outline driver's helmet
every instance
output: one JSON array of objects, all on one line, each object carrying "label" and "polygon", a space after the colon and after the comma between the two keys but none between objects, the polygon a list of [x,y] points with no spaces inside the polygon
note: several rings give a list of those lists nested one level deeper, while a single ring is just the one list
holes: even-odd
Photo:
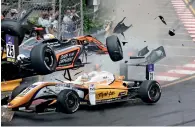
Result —
[{"label": "driver's helmet", "polygon": [[44,35],[43,36],[44,41],[45,40],[54,39],[56,37],[52,34],[46,34]]},{"label": "driver's helmet", "polygon": [[85,72],[82,76],[81,74],[81,79],[79,79],[83,82],[85,82],[89,80],[90,78]]}]

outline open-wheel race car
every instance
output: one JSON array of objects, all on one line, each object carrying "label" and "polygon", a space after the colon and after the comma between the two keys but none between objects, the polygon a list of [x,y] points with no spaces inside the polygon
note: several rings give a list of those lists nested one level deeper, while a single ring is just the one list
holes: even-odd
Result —
[{"label": "open-wheel race car", "polygon": [[[87,59],[87,52],[94,52],[98,54],[108,54],[109,51],[111,56],[113,61],[117,61],[122,59],[123,57],[122,53],[120,49],[122,48],[119,42],[115,36],[110,36],[112,37],[107,38],[107,43],[105,44],[101,42],[94,37],[90,35],[80,36],[62,41],[56,38],[51,34],[44,34],[42,38],[38,39],[35,37],[31,37],[24,41],[24,36],[23,27],[20,21],[17,21],[8,19],[4,19],[1,24],[2,30],[1,28],[2,38],[1,44],[2,74],[1,81],[7,81],[37,75],[44,75],[49,74],[55,71],[67,70],[68,69],[82,67],[86,64],[88,64],[86,60],[84,63],[81,59],[82,55]],[[117,58],[120,58],[117,60],[113,59],[116,55],[114,54],[118,54]],[[38,30],[39,28],[34,29]],[[112,46],[115,45],[115,47]]]},{"label": "open-wheel race car", "polygon": [[[86,105],[91,106],[108,103],[113,103],[117,102],[133,100],[139,98],[144,102],[148,104],[153,104],[158,102],[161,96],[161,87],[159,83],[153,79],[154,70],[151,62],[155,62],[158,61],[166,56],[165,52],[163,47],[159,47],[151,52],[151,54],[146,57],[146,65],[142,63],[138,64],[135,64],[135,66],[146,66],[146,79],[144,80],[129,80],[127,70],[129,65],[122,63],[120,65],[120,75],[118,76],[106,71],[97,70],[89,73],[85,73],[79,76],[73,81],[49,82],[37,82],[31,85],[27,86],[21,85],[15,88],[12,92],[11,96],[3,97],[2,103],[2,107],[4,114],[2,115],[2,119],[9,121],[11,120],[14,114],[14,111],[22,111],[31,113],[32,112],[40,113],[53,111],[56,112],[60,112],[68,114],[74,113],[78,110],[80,105]],[[139,56],[131,57],[132,59],[139,58],[144,58],[143,54],[147,54],[145,47],[142,51],[143,55]],[[116,53],[111,59],[116,60],[120,58]],[[114,38],[118,39],[115,35]],[[113,35],[112,38],[107,39],[113,39]],[[122,47],[121,49],[122,53]]]},{"label": "open-wheel race car", "polygon": [[[49,74],[55,71],[59,71],[68,69],[73,68],[81,67],[88,63],[86,62],[88,61],[83,62],[84,60],[84,56],[87,60],[87,53],[90,51],[97,53],[99,53],[97,49],[101,50],[103,52],[100,52],[106,54],[108,53],[107,48],[108,46],[112,44],[106,43],[108,44],[107,46],[103,44],[100,42],[102,44],[94,44],[90,47],[89,41],[83,41],[86,37],[88,40],[88,38],[96,40],[91,36],[87,36],[79,37],[83,40],[76,39],[72,39],[65,41],[67,42],[62,42],[59,40],[55,38],[53,38],[53,35],[48,34],[44,37],[48,39],[42,40],[37,40],[37,39],[33,37],[27,40],[21,44],[18,48],[14,45],[15,41],[13,36],[6,36],[6,46],[2,49],[6,48],[6,52],[4,57],[2,57],[2,80],[6,81],[35,75],[42,75]],[[115,42],[109,42],[112,43],[118,43],[117,45],[119,44],[116,40]],[[113,50],[113,47],[112,49],[109,50]]]},{"label": "open-wheel race car", "polygon": [[35,112],[36,113],[55,112],[59,112],[69,114],[75,113],[79,108],[80,105],[86,105],[91,106],[100,104],[111,103],[134,100],[140,97],[142,101],[149,104],[153,104],[159,101],[161,94],[161,89],[160,84],[156,81],[152,80],[138,81],[125,81],[123,76],[116,76],[109,72],[103,71],[97,72],[99,71],[93,71],[89,73],[81,75],[77,79],[73,81],[53,82],[38,82],[33,84],[29,86],[25,86],[21,85],[15,88],[12,93],[10,102],[6,103],[9,97],[4,98],[4,102],[2,101],[3,106],[2,108],[5,115],[1,117],[5,121],[10,121],[14,115],[14,111],[19,111],[31,113]]}]

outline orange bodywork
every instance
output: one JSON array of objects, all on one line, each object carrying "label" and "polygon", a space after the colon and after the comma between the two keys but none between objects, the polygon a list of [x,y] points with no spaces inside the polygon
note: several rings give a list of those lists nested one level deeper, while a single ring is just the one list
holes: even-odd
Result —
[{"label": "orange bodywork", "polygon": [[8,105],[8,108],[16,108],[24,104],[28,103],[38,90],[46,86],[53,85],[55,85],[55,83],[44,83],[40,85],[35,87],[36,88],[34,88],[24,96],[20,95],[16,96]]},{"label": "orange bodywork", "polygon": [[[107,82],[94,82],[95,86],[96,98],[97,101],[102,100],[108,99],[117,98],[120,92],[124,92],[127,96],[128,88],[123,85],[123,77],[121,76],[117,77],[116,77],[115,81],[112,84],[108,85],[103,85]],[[113,94],[112,96],[98,97],[98,94],[102,93],[106,93],[108,92],[112,92]],[[85,97],[85,100],[89,100],[89,96],[88,93]],[[86,88],[88,89],[89,88],[89,84],[86,84],[85,87]],[[90,84],[92,84],[91,82]]]},{"label": "orange bodywork", "polygon": [[[73,85],[77,88],[86,89],[88,89],[90,84],[94,84],[95,85],[96,99],[97,101],[100,100],[115,98],[116,98],[120,95],[118,94],[122,92],[127,95],[128,89],[127,87],[123,85],[123,81],[122,76],[120,76],[116,78],[114,82],[113,82],[109,85],[106,84],[106,81],[100,82],[95,82],[85,83],[82,85]],[[55,86],[57,84],[61,84],[59,83],[54,83],[50,82],[52,83],[42,83],[36,86],[29,91],[25,94],[23,96],[23,93],[25,90],[11,101],[8,105],[8,108],[16,108],[21,106],[29,102],[30,102],[33,97],[37,92],[39,90],[43,88],[43,87],[50,86]],[[104,93],[109,93],[107,92],[112,92],[112,95],[106,96],[105,95],[101,97],[97,95]],[[89,95],[87,94],[84,98],[85,100],[89,100]],[[54,99],[49,105],[56,103],[56,99]]]},{"label": "orange bodywork", "polygon": [[99,41],[95,38],[90,36],[80,36],[75,38],[80,41],[86,41],[90,43],[91,42],[95,43],[99,48],[102,52],[107,53],[108,51],[106,47]]}]

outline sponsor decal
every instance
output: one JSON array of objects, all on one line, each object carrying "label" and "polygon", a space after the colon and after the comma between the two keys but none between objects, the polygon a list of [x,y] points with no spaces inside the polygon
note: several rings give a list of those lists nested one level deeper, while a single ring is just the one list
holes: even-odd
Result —
[{"label": "sponsor decal", "polygon": [[97,94],[97,96],[99,99],[103,99],[103,98],[112,96],[116,93],[113,91],[105,91],[107,92],[102,92]]},{"label": "sponsor decal", "polygon": [[126,91],[122,91],[124,92],[120,92],[118,96],[121,97],[121,96],[125,96],[126,95]]},{"label": "sponsor decal", "polygon": [[72,51],[74,52],[69,52],[71,53],[61,55],[59,59],[58,66],[66,66],[71,64],[77,52],[78,51]]},{"label": "sponsor decal", "polygon": [[85,105],[89,103],[86,102],[80,102],[81,105]]},{"label": "sponsor decal", "polygon": [[51,47],[57,47],[62,45],[58,42],[47,42],[47,45]]},{"label": "sponsor decal", "polygon": [[107,103],[120,100],[122,99],[119,97],[110,99],[101,100],[97,100],[97,103]]}]

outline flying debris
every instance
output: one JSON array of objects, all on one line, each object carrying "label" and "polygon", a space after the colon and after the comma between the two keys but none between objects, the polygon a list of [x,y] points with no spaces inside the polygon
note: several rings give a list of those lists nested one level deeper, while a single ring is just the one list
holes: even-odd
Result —
[{"label": "flying debris", "polygon": [[114,33],[122,34],[125,39],[125,37],[124,32],[130,28],[131,26],[132,28],[132,23],[130,26],[126,26],[123,22],[124,21],[126,17],[124,17],[123,20],[118,23],[114,29],[113,32]]},{"label": "flying debris", "polygon": [[148,52],[149,54],[148,46],[145,47],[138,52],[138,56],[145,56]]},{"label": "flying debris", "polygon": [[174,36],[175,34],[175,30],[173,29],[174,30],[169,30],[169,34],[170,36]]},{"label": "flying debris", "polygon": [[[161,21],[166,25],[167,25],[166,21],[165,21],[163,16],[159,15],[161,16],[158,16]],[[155,20],[157,18],[156,16]]]},{"label": "flying debris", "polygon": [[124,47],[126,43],[129,43],[127,42],[122,42],[122,43]]},{"label": "flying debris", "polygon": [[126,63],[128,63],[127,59],[125,62]]}]

